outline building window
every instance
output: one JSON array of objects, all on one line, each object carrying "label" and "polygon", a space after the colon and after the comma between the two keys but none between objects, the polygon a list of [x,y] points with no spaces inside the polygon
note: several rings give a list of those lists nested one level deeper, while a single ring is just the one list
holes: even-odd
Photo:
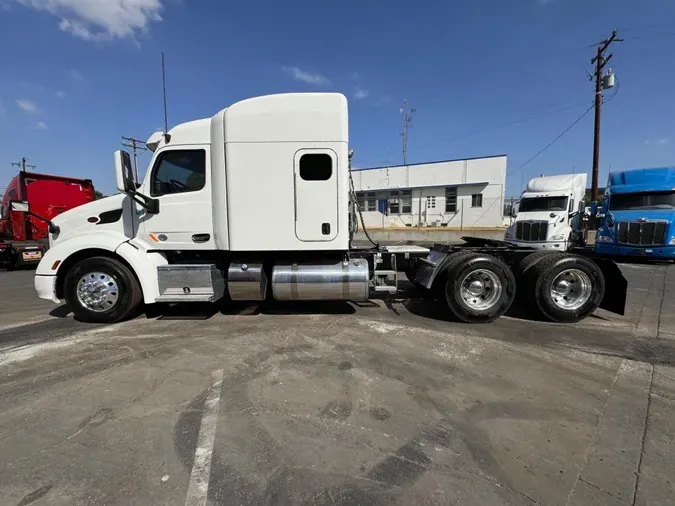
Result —
[{"label": "building window", "polygon": [[333,161],[331,156],[327,154],[317,153],[305,154],[300,157],[299,166],[300,177],[306,181],[326,181],[331,178],[333,170]]},{"label": "building window", "polygon": [[357,201],[359,209],[363,212],[373,212],[377,211],[377,201],[375,192],[358,192],[357,195]]},{"label": "building window", "polygon": [[426,207],[429,209],[435,209],[436,207],[436,196],[427,196],[426,199]]},{"label": "building window", "polygon": [[483,196],[479,193],[480,194],[472,194],[472,207],[482,207],[483,200]]},{"label": "building window", "polygon": [[365,209],[365,193],[357,193],[357,202],[358,208],[362,211],[366,210]]},{"label": "building window", "polygon": [[400,214],[400,206],[399,191],[392,191],[389,195],[389,214]]},{"label": "building window", "polygon": [[366,202],[367,206],[366,210],[369,212],[373,212],[377,211],[377,204],[376,193],[374,192],[368,192],[367,195],[367,200]]},{"label": "building window", "polygon": [[159,155],[153,171],[151,195],[155,197],[170,194],[198,191],[205,187],[206,155],[205,150],[199,149],[197,150],[169,150]]},{"label": "building window", "polygon": [[445,192],[445,197],[446,201],[445,204],[445,213],[457,213],[457,187],[446,187]]},{"label": "building window", "polygon": [[412,190],[405,190],[401,192],[401,210],[402,214],[412,214]]},{"label": "building window", "polygon": [[[403,190],[401,191],[393,191],[389,192],[388,200],[389,206],[389,214],[412,214],[412,190]],[[375,194],[373,194],[373,206],[376,206],[375,198]]]}]

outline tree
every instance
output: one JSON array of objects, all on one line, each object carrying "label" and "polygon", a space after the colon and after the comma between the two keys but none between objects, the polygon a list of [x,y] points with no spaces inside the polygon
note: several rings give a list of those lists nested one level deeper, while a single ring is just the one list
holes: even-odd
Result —
[{"label": "tree", "polygon": [[107,196],[97,190],[95,190],[94,193],[94,199],[97,200],[102,199],[106,197]]}]

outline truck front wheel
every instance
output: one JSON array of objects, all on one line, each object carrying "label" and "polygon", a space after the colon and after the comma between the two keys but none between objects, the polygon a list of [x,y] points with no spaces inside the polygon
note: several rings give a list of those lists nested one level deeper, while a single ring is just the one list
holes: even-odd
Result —
[{"label": "truck front wheel", "polygon": [[81,261],[73,266],[67,274],[64,283],[64,293],[67,304],[79,320],[94,323],[112,323],[124,320],[134,315],[142,301],[142,292],[137,280],[129,269],[122,263],[117,260],[106,257],[93,257]]},{"label": "truck front wheel", "polygon": [[541,259],[524,274],[525,279],[522,288],[525,292],[525,299],[529,301],[528,307],[534,308],[545,317],[552,321],[562,323],[572,323],[577,322],[588,316],[598,308],[604,296],[605,288],[605,282],[602,272],[595,263],[588,259],[577,255],[564,255],[552,254]]},{"label": "truck front wheel", "polygon": [[451,259],[447,268],[447,278],[445,286],[445,302],[454,316],[461,321],[468,323],[487,323],[495,320],[507,312],[514,300],[516,284],[513,274],[508,266],[500,260],[492,256],[475,253],[458,253],[456,259]]}]

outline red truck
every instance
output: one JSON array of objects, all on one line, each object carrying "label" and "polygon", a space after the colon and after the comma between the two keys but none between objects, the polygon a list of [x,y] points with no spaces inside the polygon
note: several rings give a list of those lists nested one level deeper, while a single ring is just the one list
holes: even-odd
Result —
[{"label": "red truck", "polygon": [[[94,187],[91,180],[20,171],[10,182],[0,203],[0,266],[10,269],[32,264],[38,264],[49,245],[49,226],[47,221],[64,212],[94,200]],[[32,216],[22,213],[11,211],[10,204],[14,200],[29,201]]]}]

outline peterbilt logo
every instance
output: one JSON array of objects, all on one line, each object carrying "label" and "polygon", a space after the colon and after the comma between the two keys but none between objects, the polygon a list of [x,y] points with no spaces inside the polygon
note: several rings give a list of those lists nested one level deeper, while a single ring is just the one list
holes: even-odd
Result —
[{"label": "peterbilt logo", "polygon": [[648,221],[647,218],[642,217],[642,218],[637,219],[636,221],[639,222],[643,223]]}]

